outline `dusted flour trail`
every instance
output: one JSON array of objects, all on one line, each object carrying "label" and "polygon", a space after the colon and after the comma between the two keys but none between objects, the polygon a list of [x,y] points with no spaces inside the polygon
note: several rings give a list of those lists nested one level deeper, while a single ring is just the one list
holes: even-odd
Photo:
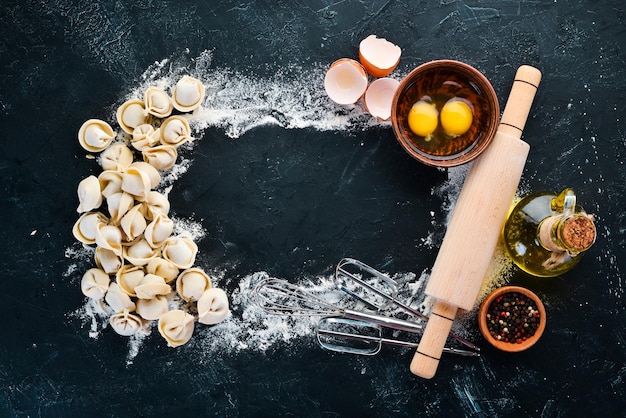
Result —
[{"label": "dusted flour trail", "polygon": [[[186,53],[154,63],[144,72],[135,88],[111,106],[110,120],[115,120],[115,109],[129,99],[141,99],[145,90],[152,86],[168,91],[181,77],[188,75],[202,81],[205,87],[206,95],[201,107],[192,113],[186,115],[195,141],[184,144],[175,166],[162,172],[162,180],[157,190],[167,197],[177,181],[193,164],[193,149],[202,139],[207,129],[218,129],[232,139],[237,139],[251,130],[264,125],[277,125],[285,129],[311,129],[321,131],[362,131],[388,125],[370,116],[360,104],[352,106],[338,106],[328,98],[323,87],[323,79],[327,65],[319,64],[307,69],[294,65],[263,79],[228,69],[212,68],[211,52],[206,51],[194,59]],[[271,275],[263,271],[251,272],[240,279],[237,286],[229,295],[233,316],[225,321],[211,327],[197,329],[187,345],[202,352],[208,350],[213,352],[249,350],[264,351],[273,345],[304,337],[314,341],[313,330],[319,318],[289,318],[269,316],[251,302],[255,284]],[[410,272],[386,272],[405,286],[403,296],[407,302],[428,312],[429,304],[423,293],[429,270]],[[88,299],[83,307],[67,315],[81,321],[91,337],[97,339],[102,331],[109,327],[107,313],[96,303]],[[444,213],[449,217],[467,172],[467,166],[448,169],[448,180],[434,187],[431,193],[444,201]],[[76,245],[66,250],[66,257],[76,263],[68,267],[66,274],[78,284],[83,266],[93,258],[93,249]],[[322,294],[337,291],[332,275],[302,278],[287,278],[309,291]],[[207,234],[205,228],[198,220],[172,216],[176,234],[186,233],[198,241]],[[162,342],[153,336],[158,333],[153,324],[149,330],[151,335],[139,334],[128,338],[127,363],[131,364],[144,344]],[[485,284],[484,293],[502,281],[510,267],[506,260],[497,258]],[[212,266],[201,266],[208,271],[215,286],[219,286],[225,282],[226,271],[218,271]],[[437,239],[427,232],[428,236],[421,238],[422,247],[437,248]],[[461,335],[466,334],[462,318],[455,332]]]}]

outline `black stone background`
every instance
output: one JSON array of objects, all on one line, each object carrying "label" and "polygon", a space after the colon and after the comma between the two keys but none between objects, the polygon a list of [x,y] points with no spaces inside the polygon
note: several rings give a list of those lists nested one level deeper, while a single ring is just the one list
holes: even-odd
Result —
[{"label": "black stone background", "polygon": [[[0,416],[161,416],[185,413],[201,416],[543,416],[624,416],[625,404],[624,220],[626,135],[624,129],[626,36],[622,1],[280,1],[136,1],[4,0],[0,6],[0,100],[1,152],[0,307]],[[432,381],[413,377],[407,368],[413,352],[389,348],[372,358],[328,354],[306,338],[262,351],[216,352],[213,359],[204,359],[190,347],[170,349],[156,337],[144,345],[132,365],[125,365],[125,340],[110,332],[93,341],[80,323],[66,316],[84,302],[79,288],[64,275],[70,262],[63,254],[73,243],[77,182],[97,169],[76,141],[76,132],[86,118],[100,117],[134,85],[148,65],[188,48],[190,57],[212,49],[214,65],[265,76],[286,65],[326,65],[342,56],[356,56],[359,41],[372,32],[395,42],[404,50],[400,68],[406,71],[425,61],[442,58],[463,60],[487,74],[504,105],[516,67],[525,63],[539,67],[544,76],[523,137],[532,145],[522,183],[527,190],[575,189],[584,207],[597,215],[598,241],[574,270],[556,279],[537,280],[516,271],[510,282],[530,287],[546,300],[550,323],[540,343],[527,352],[509,356],[483,345],[482,359],[447,358]],[[430,210],[444,228],[443,199],[430,191],[445,180],[445,172],[424,167],[403,153],[388,127],[336,132],[261,126],[233,141],[219,129],[208,129],[196,146],[192,169],[175,184],[170,197],[178,215],[202,220],[208,236],[199,243],[201,262],[226,271],[224,286],[231,293],[242,276],[259,270],[283,278],[326,274],[341,257],[350,255],[391,272],[419,272],[431,266],[437,249],[417,251],[417,242],[431,226]],[[271,161],[293,167],[288,174],[277,175]],[[277,197],[270,208],[264,198],[268,192]]]}]

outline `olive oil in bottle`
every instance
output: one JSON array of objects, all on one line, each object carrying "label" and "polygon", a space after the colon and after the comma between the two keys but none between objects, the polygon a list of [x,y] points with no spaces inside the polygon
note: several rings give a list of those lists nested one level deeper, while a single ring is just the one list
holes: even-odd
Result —
[{"label": "olive oil in bottle", "polygon": [[565,189],[559,194],[548,192],[535,193],[525,197],[514,206],[505,223],[503,230],[503,241],[507,253],[512,260],[519,268],[532,275],[542,277],[551,277],[560,275],[570,270],[579,262],[583,252],[590,248],[595,241],[596,233],[593,216],[586,213],[581,207],[576,205],[576,197],[573,189]]}]

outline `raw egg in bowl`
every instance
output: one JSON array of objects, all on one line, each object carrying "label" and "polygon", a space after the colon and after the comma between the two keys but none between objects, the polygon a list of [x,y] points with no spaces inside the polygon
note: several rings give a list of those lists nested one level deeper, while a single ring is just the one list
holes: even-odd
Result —
[{"label": "raw egg in bowl", "polygon": [[440,167],[451,167],[466,163],[477,157],[488,145],[495,135],[499,122],[500,110],[497,96],[490,82],[481,72],[467,64],[452,60],[437,60],[420,65],[408,74],[400,83],[393,98],[391,116],[394,134],[404,149],[414,158],[428,165]]}]

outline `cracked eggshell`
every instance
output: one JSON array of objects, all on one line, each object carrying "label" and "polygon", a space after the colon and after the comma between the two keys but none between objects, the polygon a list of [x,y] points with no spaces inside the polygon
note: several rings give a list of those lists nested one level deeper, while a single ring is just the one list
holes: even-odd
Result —
[{"label": "cracked eggshell", "polygon": [[375,77],[384,77],[390,74],[398,65],[401,55],[401,50],[398,46],[387,40],[382,38],[377,38],[376,35],[371,35],[360,42],[359,49],[359,59],[361,63],[365,68],[369,74]]},{"label": "cracked eggshell", "polygon": [[363,95],[367,89],[368,81],[368,77],[364,68],[358,61],[347,58],[343,58],[334,62],[327,71],[324,81],[324,85],[327,95],[335,102],[341,105],[348,105],[356,103]]},{"label": "cracked eggshell", "polygon": [[92,152],[99,152],[107,148],[111,143],[115,137],[115,133],[110,125],[104,121],[97,119],[88,119],[80,128],[78,134],[78,139],[81,146],[86,150]]},{"label": "cracked eggshell", "polygon": [[394,95],[400,83],[399,81],[394,79],[385,77],[376,80],[370,84],[365,94],[364,103],[369,113],[373,116],[382,121],[386,121],[390,119],[393,100]]}]

